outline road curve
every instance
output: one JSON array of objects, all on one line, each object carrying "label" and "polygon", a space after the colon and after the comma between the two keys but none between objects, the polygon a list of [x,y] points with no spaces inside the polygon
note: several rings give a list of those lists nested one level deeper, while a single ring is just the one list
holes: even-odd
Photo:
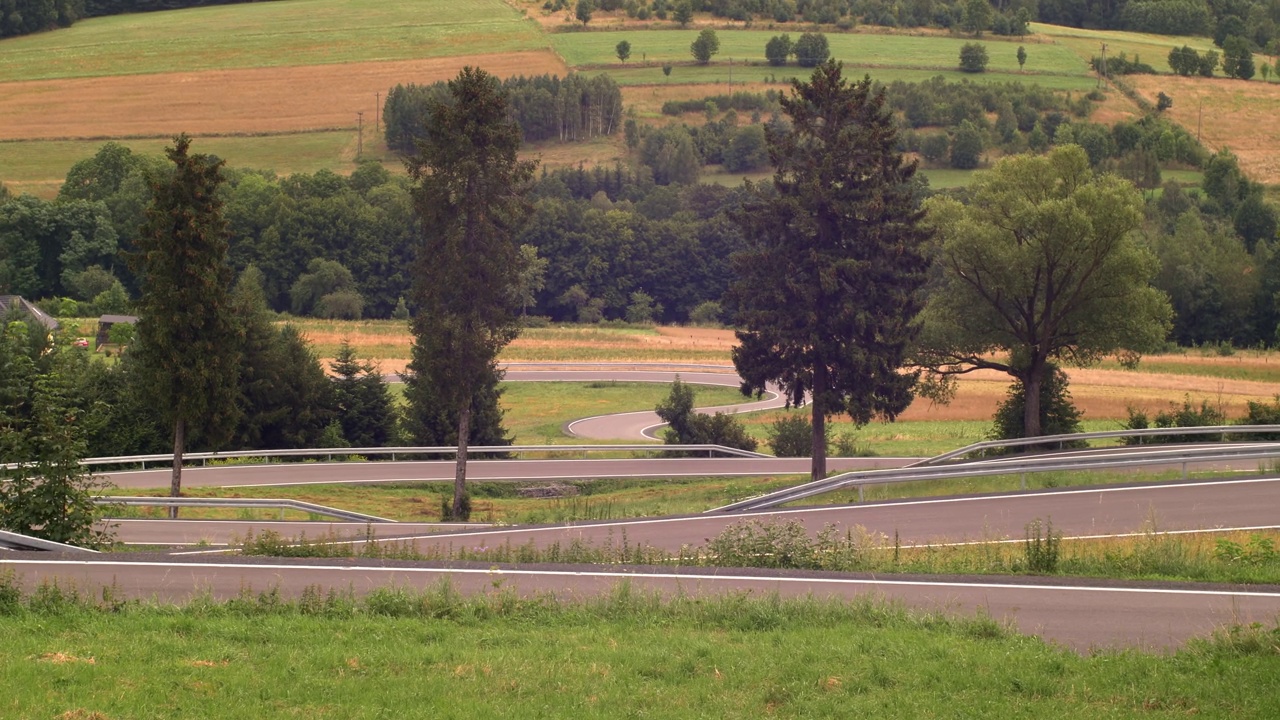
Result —
[{"label": "road curve", "polygon": [[366,525],[361,523],[200,520],[127,520],[118,522],[117,533],[123,542],[155,545],[198,543],[221,545],[250,532],[268,529],[288,537],[334,536],[350,540],[371,531],[375,538],[411,543],[424,552],[442,544],[491,547],[507,543],[543,545],[583,540],[600,544],[619,541],[624,531],[628,541],[674,551],[685,545],[700,545],[731,524],[750,519],[799,522],[812,534],[831,524],[842,529],[860,528],[890,544],[895,536],[902,545],[1010,539],[1022,539],[1026,524],[1035,519],[1047,520],[1067,537],[1242,528],[1249,529],[1280,527],[1280,478],[1258,478],[1243,480],[1198,481],[1112,487],[1072,488],[1020,493],[924,498],[848,505],[785,509],[741,515],[717,514],[584,522],[552,526],[465,528],[437,523],[395,523]]},{"label": "road curve", "polygon": [[350,560],[223,558],[217,560],[144,556],[79,559],[23,553],[0,554],[0,567],[12,570],[26,589],[53,581],[91,593],[110,584],[116,596],[183,602],[202,592],[228,599],[248,590],[278,589],[284,597],[298,597],[306,587],[337,588],[362,593],[384,586],[430,589],[446,578],[463,594],[491,593],[496,586],[523,595],[550,593],[565,598],[584,598],[608,592],[624,581],[637,591],[699,596],[729,593],[846,599],[868,596],[900,602],[917,609],[966,614],[985,613],[998,620],[1011,622],[1020,630],[1083,651],[1105,647],[1169,648],[1230,623],[1274,623],[1280,614],[1280,589],[1095,582],[1076,584],[1021,578],[973,578],[954,580],[920,577],[876,577],[854,574],[685,569],[572,566],[530,568]]},{"label": "road curve", "polygon": [[[618,369],[602,365],[600,369],[585,369],[527,370],[508,367],[504,380],[514,382],[586,382],[601,381],[671,383],[678,377],[688,384],[730,387],[740,387],[743,380],[734,372],[687,371]],[[664,424],[654,411],[638,411],[595,416],[571,421],[564,426],[569,435],[594,440],[624,440],[657,439],[653,432]],[[775,409],[786,406],[785,399],[776,392],[770,391],[763,400],[721,406],[696,408],[698,413],[709,414],[717,412],[736,413]]]}]

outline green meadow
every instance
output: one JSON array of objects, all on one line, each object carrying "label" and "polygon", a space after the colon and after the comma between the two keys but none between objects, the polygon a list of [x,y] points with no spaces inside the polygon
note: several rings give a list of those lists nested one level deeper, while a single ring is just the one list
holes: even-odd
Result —
[{"label": "green meadow", "polygon": [[[960,48],[973,39],[929,36],[911,36],[865,33],[827,33],[832,57],[854,67],[894,67],[950,70],[957,66]],[[688,46],[699,35],[696,30],[630,31],[556,33],[551,36],[553,46],[571,66],[596,65],[619,65],[614,49],[621,39],[632,43],[632,58],[646,57],[648,62],[668,62],[693,63]],[[804,70],[793,66],[775,68],[765,65],[764,50],[766,43],[780,31],[723,30],[717,32],[721,49],[712,62],[719,64],[747,61],[762,63],[760,67],[752,67],[750,72],[758,78],[765,72],[793,74]],[[1033,45],[1028,50],[1027,71],[1077,76],[1088,74],[1087,65],[1079,56],[1064,47],[1053,45]],[[987,37],[979,41],[987,46],[990,59],[988,72],[1018,73],[1016,51],[1019,41]],[[788,33],[796,39],[801,32]]]},{"label": "green meadow", "polygon": [[129,14],[83,20],[67,29],[7,39],[0,43],[0,81],[106,76],[217,69],[329,64],[497,53],[546,48],[547,42],[538,26],[500,0],[468,0],[459,3],[434,0],[279,0],[267,2],[200,7],[175,11]]}]

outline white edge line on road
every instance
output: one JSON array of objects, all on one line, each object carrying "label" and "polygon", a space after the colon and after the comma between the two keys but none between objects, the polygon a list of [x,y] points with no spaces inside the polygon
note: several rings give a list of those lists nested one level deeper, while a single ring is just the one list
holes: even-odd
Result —
[{"label": "white edge line on road", "polygon": [[1237,591],[1160,588],[1109,587],[1101,586],[942,582],[875,578],[779,577],[741,575],[700,575],[669,573],[632,573],[613,571],[578,571],[445,568],[303,565],[230,563],[172,563],[154,562],[47,560],[5,559],[0,556],[0,565],[46,565],[92,567],[154,567],[172,570],[229,569],[251,569],[285,571],[334,571],[388,574],[421,574],[556,577],[593,577],[617,579],[651,579],[701,581],[769,582],[799,584],[933,587],[961,589],[1078,591],[1133,594],[1154,594],[1227,597],[1251,597],[1280,599],[1280,592]]}]

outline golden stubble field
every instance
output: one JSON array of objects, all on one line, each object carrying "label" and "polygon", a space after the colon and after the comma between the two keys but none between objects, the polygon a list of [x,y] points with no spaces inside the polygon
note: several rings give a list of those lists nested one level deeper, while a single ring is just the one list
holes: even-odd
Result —
[{"label": "golden stubble field", "polygon": [[1253,179],[1268,185],[1280,183],[1280,122],[1280,83],[1159,75],[1132,75],[1125,77],[1142,96],[1154,105],[1159,92],[1164,92],[1175,101],[1166,114],[1193,134],[1200,128],[1202,142],[1212,151],[1227,146],[1239,157],[1241,168]]},{"label": "golden stubble field", "polygon": [[[1266,377],[1280,372],[1280,355],[1243,351],[1231,357],[1182,354],[1145,357],[1137,370],[1114,369],[1110,367],[1067,368],[1073,400],[1087,419],[1125,419],[1130,407],[1152,414],[1188,399],[1196,406],[1203,400],[1236,418],[1244,414],[1247,401],[1271,401],[1280,391],[1280,384],[1258,380],[1235,379],[1231,376]],[[730,352],[736,341],[732,330],[684,327],[660,327],[649,330],[570,326],[528,329],[502,353],[503,361],[526,363],[577,362],[643,362],[690,363],[731,366]],[[376,358],[382,372],[401,372],[407,363],[411,339],[406,325],[390,322],[340,323],[301,321],[300,327],[322,356],[329,357],[344,338],[363,356]],[[908,420],[989,420],[1008,389],[1010,378],[992,370],[967,374],[959,383],[956,399],[948,405],[937,405],[922,399],[913,404],[899,419]]]},{"label": "golden stubble field", "polygon": [[388,89],[399,83],[429,83],[453,78],[465,66],[479,66],[499,77],[550,73],[564,75],[569,69],[551,50],[395,61],[289,67],[274,67],[0,83],[0,140],[167,136],[183,131],[193,134],[271,134],[330,128],[355,128],[358,112],[365,112],[364,123],[372,129],[379,92],[384,99]]}]

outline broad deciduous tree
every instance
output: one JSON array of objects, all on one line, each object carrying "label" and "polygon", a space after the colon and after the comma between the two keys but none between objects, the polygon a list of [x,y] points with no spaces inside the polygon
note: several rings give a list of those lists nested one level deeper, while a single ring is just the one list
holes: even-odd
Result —
[{"label": "broad deciduous tree", "polygon": [[[714,30],[710,29],[705,29],[700,32],[698,37],[691,43],[690,50],[692,55],[699,64],[708,64],[713,56],[718,53],[720,47],[718,38]],[[669,73],[664,66],[664,73]]]},{"label": "broad deciduous tree", "polygon": [[920,362],[943,379],[980,369],[994,369],[1018,379],[1025,391],[1024,428],[1026,437],[1042,435],[1041,388],[1053,362],[1087,364],[1116,351],[1144,352],[1159,345],[1169,329],[1171,311],[1167,297],[1149,284],[1158,267],[1156,258],[1133,237],[1144,216],[1141,192],[1116,175],[1094,175],[1084,149],[1071,145],[1055,148],[1049,155],[1008,157],[974,181],[969,205],[942,196],[927,201],[928,221],[937,231],[936,261],[942,269],[925,310]]},{"label": "broad deciduous tree", "polygon": [[476,396],[500,374],[496,365],[497,353],[519,334],[521,273],[525,264],[515,238],[531,211],[523,195],[536,163],[518,160],[521,137],[520,127],[511,119],[506,97],[496,79],[478,68],[466,67],[449,85],[448,98],[433,101],[425,140],[419,143],[417,155],[406,164],[416,183],[415,204],[423,235],[414,273],[415,314],[411,322],[415,339],[409,368],[419,386],[424,382],[441,406],[457,413],[458,452],[452,515],[461,520],[464,506],[467,447],[472,435],[472,411]]},{"label": "broad deciduous tree", "polygon": [[200,432],[211,446],[227,439],[235,426],[237,382],[240,350],[229,290],[233,273],[226,261],[228,241],[218,189],[223,181],[220,172],[223,162],[206,154],[189,154],[191,139],[182,134],[166,152],[174,168],[152,182],[153,201],[146,213],[146,221],[130,259],[143,289],[138,303],[138,339],[133,348],[151,378],[150,387],[173,430],[173,469],[170,495],[179,496],[181,488],[182,457],[190,431]]},{"label": "broad deciduous tree", "polygon": [[819,67],[808,83],[795,82],[790,96],[781,101],[793,124],[789,130],[768,129],[769,154],[776,170],[771,188],[757,190],[742,219],[751,247],[733,258],[738,278],[731,292],[739,308],[739,346],[732,352],[735,365],[745,381],[744,391],[762,392],[767,384],[778,383],[791,404],[811,403],[813,422],[812,475],[818,479],[826,473],[825,418],[844,412],[861,425],[880,415],[891,419],[908,406],[915,376],[900,371],[916,334],[913,318],[921,306],[917,298],[928,264],[921,250],[929,235],[913,196],[912,181],[917,165],[905,162],[897,146],[897,129],[883,91],[873,91],[870,78],[850,85],[843,78],[841,65],[833,61]]}]

